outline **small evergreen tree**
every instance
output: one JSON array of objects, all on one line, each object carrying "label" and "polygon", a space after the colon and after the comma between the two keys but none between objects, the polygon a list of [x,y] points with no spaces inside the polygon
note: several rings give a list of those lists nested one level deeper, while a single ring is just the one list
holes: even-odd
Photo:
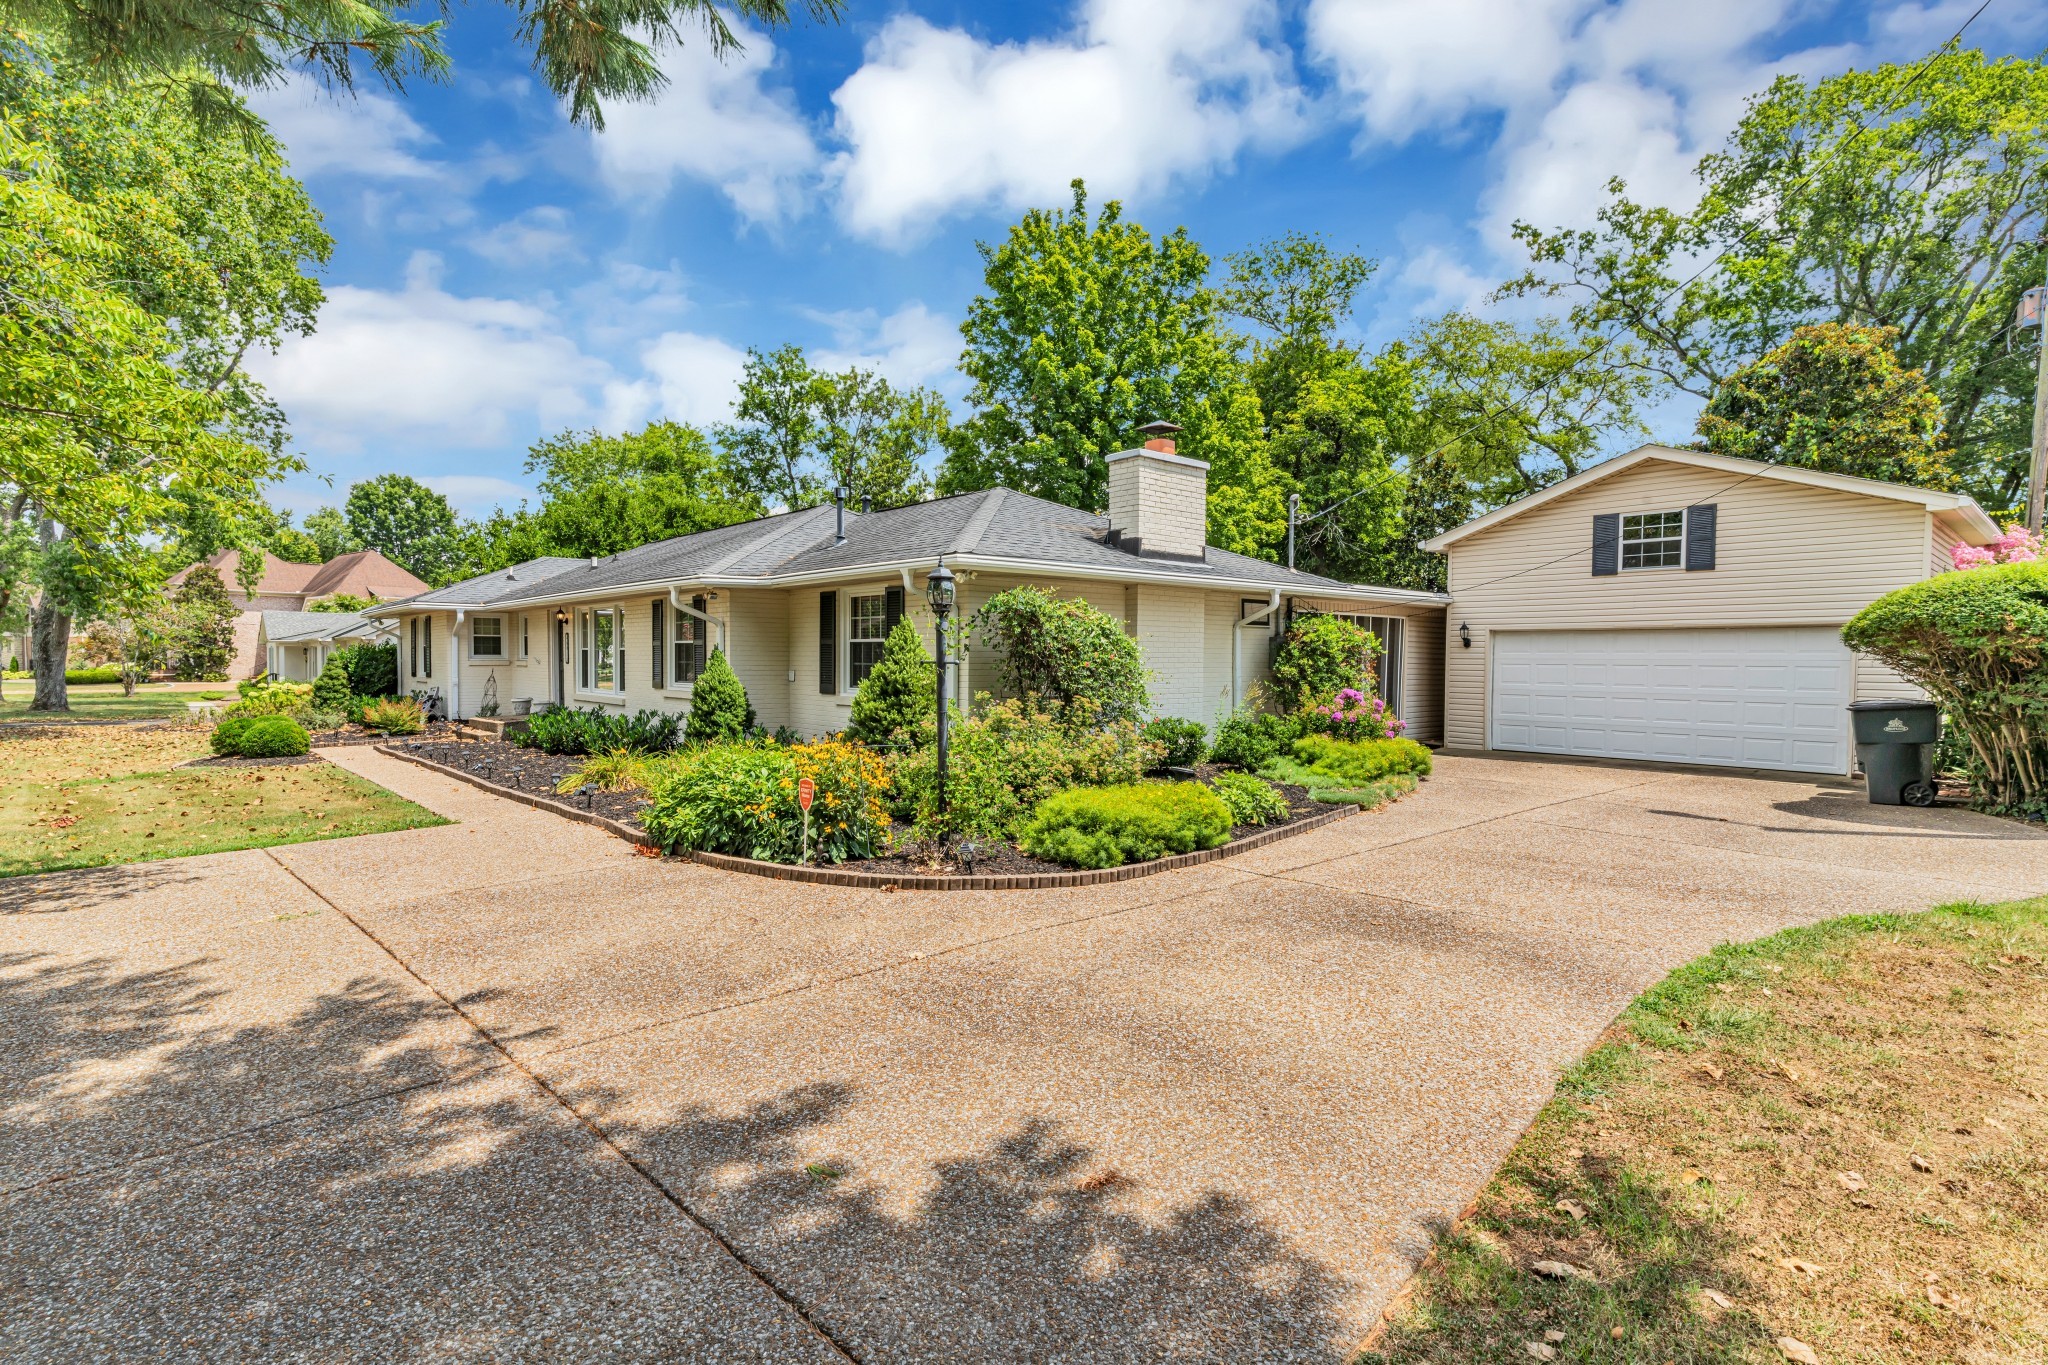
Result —
[{"label": "small evergreen tree", "polygon": [[175,676],[181,680],[224,679],[234,652],[234,625],[238,612],[218,571],[203,563],[193,568],[179,588],[173,603],[174,622],[171,642]]},{"label": "small evergreen tree", "polygon": [[913,623],[903,618],[888,635],[882,657],[859,686],[852,704],[849,735],[871,746],[899,741],[921,746],[935,731],[936,713],[935,664]]},{"label": "small evergreen tree", "polygon": [[704,670],[694,684],[691,708],[687,719],[686,738],[692,744],[736,741],[745,737],[752,711],[744,687],[731,668],[720,648],[713,648]]},{"label": "small evergreen tree", "polygon": [[350,693],[360,698],[396,696],[398,679],[396,644],[358,644],[347,646],[337,651],[336,656],[344,661]]},{"label": "small evergreen tree", "polygon": [[312,687],[311,700],[316,709],[331,712],[347,712],[355,696],[352,686],[346,649],[331,653]]}]

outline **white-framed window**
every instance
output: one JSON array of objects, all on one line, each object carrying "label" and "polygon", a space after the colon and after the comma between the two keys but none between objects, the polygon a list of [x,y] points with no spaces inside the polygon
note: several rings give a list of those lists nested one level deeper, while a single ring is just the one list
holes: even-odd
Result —
[{"label": "white-framed window", "polygon": [[1677,511],[1622,515],[1620,526],[1620,569],[1682,568],[1685,513]]},{"label": "white-framed window", "polygon": [[531,614],[522,614],[519,618],[519,656],[522,660],[531,658],[530,638],[531,630]]},{"label": "white-framed window", "polygon": [[477,616],[471,619],[470,648],[469,652],[472,659],[487,658],[501,658],[505,657],[504,618],[497,616]]},{"label": "white-framed window", "polygon": [[[673,622],[673,638],[670,642],[670,668],[669,687],[676,688],[694,686],[709,655],[705,647],[707,626],[702,620],[682,610],[672,612]],[[704,610],[704,597],[691,598],[691,606],[697,610]]]},{"label": "white-framed window", "polygon": [[579,649],[578,688],[586,692],[613,692],[621,690],[619,662],[620,629],[622,612],[613,606],[579,610],[578,615],[578,641]]},{"label": "white-framed window", "polygon": [[850,689],[858,687],[869,675],[882,656],[887,634],[887,615],[885,594],[877,593],[870,595],[853,595],[849,597],[848,619],[849,623],[847,684]]}]

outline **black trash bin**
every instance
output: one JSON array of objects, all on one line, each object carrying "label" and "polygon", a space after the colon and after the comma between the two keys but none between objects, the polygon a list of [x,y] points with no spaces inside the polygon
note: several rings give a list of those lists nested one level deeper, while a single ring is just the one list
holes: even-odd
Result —
[{"label": "black trash bin", "polygon": [[1872,804],[1931,806],[1935,800],[1935,749],[1941,735],[1940,713],[1936,703],[1914,700],[1873,700],[1851,703],[1850,709],[1859,762],[1866,776],[1868,799]]}]

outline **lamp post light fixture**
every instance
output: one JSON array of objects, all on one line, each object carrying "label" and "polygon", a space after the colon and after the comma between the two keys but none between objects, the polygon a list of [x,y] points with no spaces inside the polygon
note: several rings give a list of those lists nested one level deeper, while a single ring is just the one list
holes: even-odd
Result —
[{"label": "lamp post light fixture", "polygon": [[942,555],[927,580],[927,600],[935,618],[936,680],[937,809],[942,817],[947,811],[946,789],[948,758],[947,672],[948,661],[947,622],[955,606],[956,582],[954,574],[944,565]]}]

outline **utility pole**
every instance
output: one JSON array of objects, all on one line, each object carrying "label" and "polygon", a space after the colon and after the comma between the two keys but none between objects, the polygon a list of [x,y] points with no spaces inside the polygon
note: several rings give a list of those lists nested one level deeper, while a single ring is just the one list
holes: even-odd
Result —
[{"label": "utility pole", "polygon": [[[2027,517],[2027,528],[2038,537],[2043,531],[2044,483],[2048,483],[2048,315],[2048,287],[2030,291],[2022,303],[2022,324],[2034,327],[2040,340],[2033,419]],[[2031,322],[2025,318],[2031,302]]]},{"label": "utility pole", "polygon": [[[1291,492],[1287,498],[1287,567],[1291,572],[1295,567],[1295,540],[1300,501],[1300,494]],[[2040,408],[2037,402],[2036,426],[2038,447],[2038,430],[2041,420]]]}]

